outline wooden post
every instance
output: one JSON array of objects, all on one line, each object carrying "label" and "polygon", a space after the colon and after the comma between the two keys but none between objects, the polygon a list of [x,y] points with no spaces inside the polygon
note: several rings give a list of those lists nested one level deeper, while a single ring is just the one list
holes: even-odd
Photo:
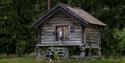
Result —
[{"label": "wooden post", "polygon": [[85,47],[84,46],[80,46],[81,53],[80,54],[80,58],[85,58],[85,53],[84,50],[85,52]]},{"label": "wooden post", "polygon": [[41,54],[40,47],[38,46],[36,46],[36,55],[38,62],[41,58]]},{"label": "wooden post", "polygon": [[98,51],[98,55],[101,56],[101,49],[99,47]]},{"label": "wooden post", "polygon": [[51,6],[51,0],[48,0],[48,10],[50,10]]}]

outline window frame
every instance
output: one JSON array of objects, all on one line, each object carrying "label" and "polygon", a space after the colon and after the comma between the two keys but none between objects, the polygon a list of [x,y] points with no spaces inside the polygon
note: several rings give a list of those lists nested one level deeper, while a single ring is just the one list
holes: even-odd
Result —
[{"label": "window frame", "polygon": [[[69,34],[70,28],[69,30],[69,25],[56,25],[56,30],[55,28],[56,32],[56,41],[64,41],[69,40]],[[63,28],[66,27],[68,31],[67,33],[68,33],[67,37],[68,35],[68,38],[64,39],[65,34],[64,33],[64,29],[62,29],[63,34],[62,32],[63,36],[62,40],[59,39],[58,28]]]}]

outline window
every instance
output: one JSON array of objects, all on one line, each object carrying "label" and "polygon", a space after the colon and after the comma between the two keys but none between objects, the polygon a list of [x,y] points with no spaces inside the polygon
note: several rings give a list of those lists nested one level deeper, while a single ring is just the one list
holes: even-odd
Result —
[{"label": "window", "polygon": [[58,25],[60,26],[56,26],[56,40],[59,41],[64,41],[69,39],[69,34],[68,25]]}]

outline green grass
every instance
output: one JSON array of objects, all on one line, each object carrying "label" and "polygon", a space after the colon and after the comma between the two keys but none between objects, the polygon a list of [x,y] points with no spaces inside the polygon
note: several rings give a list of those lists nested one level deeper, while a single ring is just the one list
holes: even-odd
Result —
[{"label": "green grass", "polygon": [[6,59],[0,59],[0,63],[36,63],[35,59],[33,58],[10,58]]},{"label": "green grass", "polygon": [[[116,60],[106,59],[104,60],[74,60],[60,61],[54,63],[125,63],[125,61],[123,60]],[[35,59],[36,58],[7,58],[9,59],[5,58],[7,59],[0,59],[0,63],[38,63]],[[45,62],[41,61],[39,63],[47,63],[49,62]]]}]

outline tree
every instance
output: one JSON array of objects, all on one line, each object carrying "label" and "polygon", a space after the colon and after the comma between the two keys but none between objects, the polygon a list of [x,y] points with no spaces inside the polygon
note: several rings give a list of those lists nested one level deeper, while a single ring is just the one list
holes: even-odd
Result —
[{"label": "tree", "polygon": [[[35,30],[31,27],[31,23],[35,20],[41,15],[45,12],[47,11],[47,0],[0,0],[0,53],[12,54],[16,54],[20,56],[31,52],[33,51],[35,47],[35,43],[37,42],[37,36],[36,30]],[[125,23],[125,4],[125,0],[52,0],[52,7],[54,6],[59,2],[61,2],[72,6],[76,6],[81,8],[88,12],[97,18],[102,21],[106,24],[106,26],[103,31],[103,34],[102,41],[104,45],[102,45],[102,51],[106,51],[105,56],[106,54],[110,55],[109,51],[110,52],[115,53],[120,53],[116,51],[120,50],[121,52],[125,52],[125,50],[123,50],[124,47],[121,47],[121,42],[122,43],[124,43],[124,34],[120,34],[124,32],[124,31],[122,29],[125,27],[124,23]],[[119,32],[121,31],[121,29],[123,32]],[[124,46],[124,44],[122,44],[122,46]],[[108,47],[108,51],[107,49]],[[19,55],[20,54],[22,55]]]}]

